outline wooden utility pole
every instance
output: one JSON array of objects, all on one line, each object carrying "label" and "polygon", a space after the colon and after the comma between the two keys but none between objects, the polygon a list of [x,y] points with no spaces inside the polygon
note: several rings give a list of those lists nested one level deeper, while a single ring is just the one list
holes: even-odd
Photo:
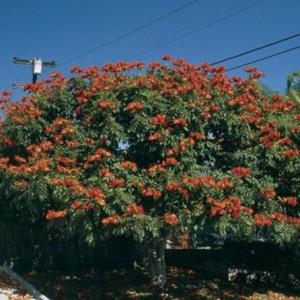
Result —
[{"label": "wooden utility pole", "polygon": [[42,70],[43,66],[48,67],[55,67],[56,65],[55,61],[49,62],[45,62],[40,59],[32,58],[34,59],[29,60],[23,59],[19,59],[15,57],[14,56],[13,61],[16,64],[23,64],[32,65],[32,83],[35,83],[37,80],[38,74],[39,76],[42,72]]}]

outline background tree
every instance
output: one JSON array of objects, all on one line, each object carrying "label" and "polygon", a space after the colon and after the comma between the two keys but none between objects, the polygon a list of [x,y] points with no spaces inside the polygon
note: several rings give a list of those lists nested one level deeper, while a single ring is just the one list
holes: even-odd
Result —
[{"label": "background tree", "polygon": [[166,281],[165,253],[166,241],[174,230],[184,230],[194,224],[201,226],[211,224],[224,235],[231,233],[238,237],[250,237],[258,232],[282,244],[295,238],[300,225],[298,199],[300,191],[299,108],[294,102],[278,95],[264,96],[255,81],[262,75],[254,68],[245,68],[250,75],[245,81],[238,77],[227,78],[223,67],[214,68],[206,64],[194,66],[182,60],[173,60],[165,55],[166,64],[155,62],[146,67],[140,62],[128,63],[122,62],[111,65],[82,69],[76,66],[71,69],[75,76],[68,80],[59,73],[53,73],[49,79],[25,86],[29,94],[13,104],[7,92],[3,92],[1,99],[5,115],[1,125],[1,155],[0,162],[3,192],[10,197],[9,207],[13,207],[19,218],[37,220],[45,218],[65,231],[77,228],[87,237],[130,235],[146,250],[152,282],[162,287]]},{"label": "background tree", "polygon": [[299,105],[300,105],[300,71],[295,71],[288,76],[287,80],[287,84],[286,93],[288,97],[292,99]]}]

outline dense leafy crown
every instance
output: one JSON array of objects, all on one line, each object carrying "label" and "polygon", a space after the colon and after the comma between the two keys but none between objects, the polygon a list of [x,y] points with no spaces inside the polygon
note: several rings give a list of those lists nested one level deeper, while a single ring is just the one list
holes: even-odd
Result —
[{"label": "dense leafy crown", "polygon": [[67,80],[61,73],[53,73],[50,79],[26,85],[28,96],[23,97],[17,102],[10,101],[10,92],[2,92],[1,101],[5,116],[2,120],[0,138],[2,189],[6,196],[3,205],[14,209],[19,218],[37,220],[39,216],[48,219],[60,219],[59,224],[67,222],[84,230],[92,225],[109,234],[123,234],[132,235],[139,240],[159,235],[163,229],[178,227],[184,228],[192,224],[212,223],[224,233],[229,232],[248,236],[259,230],[279,241],[289,240],[298,230],[300,223],[298,198],[300,194],[300,145],[300,107],[283,96],[263,96],[256,80],[262,75],[254,68],[247,68],[248,78],[244,80],[239,77],[227,78],[223,67],[214,68],[206,64],[194,66],[182,60],[173,60],[166,55],[164,64],[153,62],[146,67],[140,62],[128,63],[122,62],[102,67],[72,68],[73,77]]}]

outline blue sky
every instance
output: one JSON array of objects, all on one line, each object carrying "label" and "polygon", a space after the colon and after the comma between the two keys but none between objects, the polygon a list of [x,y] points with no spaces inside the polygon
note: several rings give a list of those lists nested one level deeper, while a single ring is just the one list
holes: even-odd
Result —
[{"label": "blue sky", "polygon": [[[141,60],[147,62],[160,59],[162,55],[167,54],[177,58],[183,58],[193,63],[212,62],[284,37],[300,32],[300,0],[226,0],[199,0],[194,4],[163,20],[99,50],[60,66],[60,63],[94,48],[154,19],[190,2],[191,0],[55,0],[48,1],[31,0],[2,0],[0,8],[0,34],[2,38],[0,45],[0,89],[11,88],[12,81],[25,82],[31,81],[31,71],[29,66],[12,64],[13,56],[29,59],[36,57],[48,61],[54,60],[59,64],[55,70],[67,74],[71,65],[87,66],[96,64],[101,65],[121,60]],[[287,74],[300,69],[300,49],[293,52],[256,64],[259,69],[267,73],[264,83],[276,90],[284,90]],[[281,44],[226,63],[227,67],[235,66],[300,44],[300,37]],[[208,25],[255,3],[259,4],[214,25]],[[179,37],[200,27],[205,27],[188,36],[162,46],[161,44]],[[242,70],[237,70],[229,74],[242,74]],[[50,73],[44,72],[41,78],[45,78]]]}]

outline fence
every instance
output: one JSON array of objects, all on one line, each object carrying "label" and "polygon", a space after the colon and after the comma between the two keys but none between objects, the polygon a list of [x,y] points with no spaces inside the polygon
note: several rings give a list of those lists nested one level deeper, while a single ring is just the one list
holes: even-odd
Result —
[{"label": "fence", "polygon": [[77,235],[70,238],[49,238],[49,232],[45,229],[37,228],[33,229],[8,227],[10,228],[0,228],[0,265],[3,264],[13,265],[15,269],[24,270],[57,268],[61,269],[81,267],[103,267],[115,265],[115,266],[130,263],[134,257],[135,249],[134,243],[129,239],[121,238],[102,241],[93,246],[83,242]]},{"label": "fence", "polygon": [[[76,236],[67,239],[57,238],[49,238],[49,231],[39,228],[31,229],[16,227],[0,228],[0,265],[6,263],[13,266],[17,270],[48,269],[54,268],[59,270],[74,268],[101,268],[122,266],[131,264],[133,260],[140,257],[141,253],[134,242],[130,239],[121,238],[98,242],[95,246],[88,245]],[[196,267],[208,277],[223,278],[227,278],[229,269],[236,269],[252,271],[259,271],[278,272],[287,274],[293,273],[300,279],[300,245],[297,246],[298,254],[293,249],[281,249],[269,243],[227,243],[222,249],[214,250],[184,249],[168,249],[166,253],[167,264],[171,266],[190,267]]]}]

